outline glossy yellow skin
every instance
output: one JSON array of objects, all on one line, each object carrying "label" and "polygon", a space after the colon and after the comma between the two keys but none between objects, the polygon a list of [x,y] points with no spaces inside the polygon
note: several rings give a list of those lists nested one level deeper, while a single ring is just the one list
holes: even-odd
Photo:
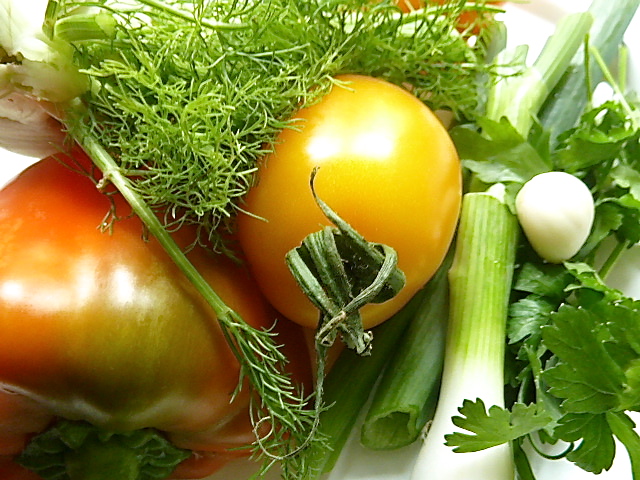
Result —
[{"label": "glossy yellow skin", "polygon": [[336,86],[319,102],[298,112],[299,129],[286,129],[277,138],[274,152],[265,158],[259,174],[259,182],[249,193],[243,208],[252,215],[242,214],[238,217],[238,236],[251,270],[265,296],[283,315],[304,326],[316,327],[319,313],[297,286],[285,263],[285,254],[301,243],[305,236],[329,224],[312,197],[309,182],[312,169],[319,167],[315,182],[317,195],[370,242],[384,243],[396,249],[408,283],[398,296],[384,304],[366,306],[362,311],[365,329],[379,324],[401,308],[432,276],[442,261],[451,241],[458,219],[462,189],[459,159],[447,131],[431,110],[404,89],[372,77],[345,75],[340,80],[347,83],[344,87]]}]

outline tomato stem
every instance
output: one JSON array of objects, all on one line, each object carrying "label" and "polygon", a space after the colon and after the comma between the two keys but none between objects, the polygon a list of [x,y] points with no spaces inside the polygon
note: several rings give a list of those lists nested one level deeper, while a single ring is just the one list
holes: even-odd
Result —
[{"label": "tomato stem", "polygon": [[324,214],[335,226],[324,228],[305,237],[301,245],[288,252],[286,256],[287,265],[302,290],[320,311],[320,318],[316,334],[316,341],[323,346],[332,346],[339,332],[346,346],[361,354],[370,354],[372,334],[364,331],[359,309],[370,303],[381,303],[392,298],[405,286],[405,274],[397,268],[397,252],[389,246],[369,242],[363,237],[317,196],[314,187],[314,180],[319,168],[315,168],[311,173],[310,186],[314,199]]},{"label": "tomato stem", "polygon": [[176,448],[158,432],[152,429],[142,429],[119,433],[110,432],[85,422],[60,420],[51,427],[33,438],[17,459],[18,463],[38,474],[38,476],[46,480],[65,478],[72,480],[137,480],[141,478],[165,478],[173,472],[177,465],[190,456],[191,452]]}]

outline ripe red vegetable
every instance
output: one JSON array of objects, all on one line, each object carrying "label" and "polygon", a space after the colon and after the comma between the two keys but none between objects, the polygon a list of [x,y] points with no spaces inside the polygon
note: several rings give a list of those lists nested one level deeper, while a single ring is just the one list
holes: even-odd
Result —
[{"label": "ripe red vegetable", "polygon": [[[129,431],[149,427],[160,430],[178,447],[221,454],[214,463],[210,454],[194,456],[184,468],[194,468],[198,459],[212,467],[239,454],[229,455],[228,449],[254,441],[248,414],[249,389],[245,388],[231,401],[239,379],[239,364],[231,351],[214,314],[154,239],[144,240],[142,224],[135,216],[115,222],[112,233],[103,233],[98,228],[112,206],[119,216],[127,217],[131,210],[119,195],[102,195],[90,179],[62,164],[90,164],[79,152],[72,157],[48,158],[31,167],[0,192],[0,389],[0,454],[13,455],[23,448],[28,434],[43,430],[55,417],[86,421],[110,431]],[[188,256],[219,295],[253,327],[270,328],[277,317],[243,267],[197,247]],[[309,381],[310,366],[301,329],[285,320],[276,327],[297,380]],[[6,396],[2,390],[19,394]]]}]

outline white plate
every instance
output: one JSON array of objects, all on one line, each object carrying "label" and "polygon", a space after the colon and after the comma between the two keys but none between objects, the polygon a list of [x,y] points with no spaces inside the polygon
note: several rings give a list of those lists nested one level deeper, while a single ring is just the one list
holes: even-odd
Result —
[{"label": "white plate", "polygon": [[[419,447],[419,442],[409,447],[389,452],[370,452],[360,446],[357,437],[359,433],[355,430],[335,468],[325,480],[409,480],[414,459]],[[509,41],[511,45],[530,44],[530,56],[534,59],[547,37],[553,32],[554,24],[566,13],[586,10],[591,2],[587,0],[531,0],[530,3],[509,4],[503,18],[510,33]],[[631,480],[629,460],[624,449],[620,446],[613,469],[598,476],[587,473],[565,461],[544,461],[534,457],[534,468],[539,480]],[[612,274],[612,285],[635,297],[640,299],[640,246],[628,252],[628,261],[622,262]],[[630,83],[640,89],[640,13],[634,19],[626,38],[631,51]],[[36,160],[0,150],[0,186]],[[241,463],[229,465],[208,480],[243,480],[249,477],[252,470],[251,466]],[[269,478],[279,478],[275,473]]]}]

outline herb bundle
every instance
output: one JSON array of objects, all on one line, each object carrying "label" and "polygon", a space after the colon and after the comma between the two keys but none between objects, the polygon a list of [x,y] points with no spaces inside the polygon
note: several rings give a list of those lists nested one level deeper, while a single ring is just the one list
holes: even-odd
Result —
[{"label": "herb bundle", "polygon": [[476,80],[488,68],[483,61],[486,42],[480,41],[473,46],[455,28],[456,13],[464,7],[464,1],[438,5],[404,15],[390,2],[320,0],[216,1],[179,2],[163,4],[146,0],[130,7],[100,3],[88,22],[85,3],[66,0],[51,8],[49,18],[54,38],[70,41],[76,49],[76,62],[92,83],[66,121],[75,137],[93,136],[113,158],[124,175],[137,179],[131,185],[146,203],[162,214],[166,225],[174,229],[185,223],[196,223],[208,241],[221,248],[220,227],[230,227],[230,220],[242,205],[240,200],[255,181],[257,161],[268,151],[277,133],[284,128],[297,128],[288,120],[297,109],[316,100],[332,86],[334,76],[341,73],[367,74],[408,86],[434,109],[452,110],[459,119],[472,116],[478,104]]}]

